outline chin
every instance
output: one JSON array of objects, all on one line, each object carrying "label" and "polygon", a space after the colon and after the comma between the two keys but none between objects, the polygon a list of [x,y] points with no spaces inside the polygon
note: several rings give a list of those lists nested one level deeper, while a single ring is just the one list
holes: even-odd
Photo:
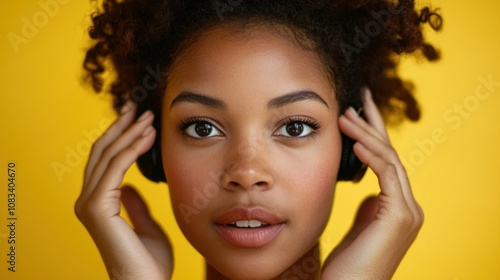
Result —
[{"label": "chin", "polygon": [[226,277],[227,279],[242,280],[264,280],[275,279],[279,277],[288,267],[276,267],[257,265],[253,265],[249,264],[245,265],[230,264],[226,264],[212,269],[216,269],[217,271],[214,276],[217,275],[216,277],[209,278],[207,273],[207,279],[225,279],[222,277]]},{"label": "chin", "polygon": [[[235,279],[239,280],[276,279],[304,279],[296,276],[294,268],[303,265],[305,260],[311,261],[312,260],[317,261],[317,268],[319,268],[319,249],[316,245],[311,248],[303,247],[303,244],[298,244],[290,243],[288,246],[279,248],[273,246],[249,249],[247,248],[222,248],[216,253],[210,255],[206,255],[207,267],[207,279]],[[316,269],[314,272],[310,271],[305,279],[311,279],[317,273]],[[208,277],[211,271],[213,277]]]}]

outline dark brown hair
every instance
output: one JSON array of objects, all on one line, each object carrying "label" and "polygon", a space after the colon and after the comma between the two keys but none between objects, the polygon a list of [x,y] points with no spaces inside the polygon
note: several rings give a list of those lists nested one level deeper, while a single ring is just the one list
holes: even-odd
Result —
[{"label": "dark brown hair", "polygon": [[371,89],[373,97],[386,119],[399,121],[405,117],[411,120],[419,120],[420,109],[412,93],[412,85],[402,80],[397,73],[397,59],[399,54],[412,54],[424,57],[429,61],[438,60],[439,54],[432,46],[424,41],[421,24],[428,23],[435,30],[440,30],[442,23],[442,17],[428,7],[416,11],[414,1],[408,0],[393,1],[387,0],[205,0],[126,0],[122,1],[104,0],[101,8],[92,15],[93,25],[88,32],[94,43],[87,51],[84,63],[87,78],[96,92],[102,91],[105,85],[103,76],[110,70],[113,75],[109,90],[114,97],[114,108],[118,110],[126,100],[132,99],[139,104],[139,112],[149,109],[159,112],[159,100],[165,90],[169,70],[176,56],[199,34],[213,27],[228,23],[235,23],[243,29],[247,28],[249,23],[257,23],[284,26],[293,32],[294,39],[302,47],[316,52],[322,60],[333,81],[342,112],[349,106],[361,106],[360,86],[367,86]]}]

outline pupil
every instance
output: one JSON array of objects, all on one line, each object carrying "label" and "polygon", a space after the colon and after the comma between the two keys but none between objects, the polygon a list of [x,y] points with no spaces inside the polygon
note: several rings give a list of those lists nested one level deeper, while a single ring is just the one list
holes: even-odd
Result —
[{"label": "pupil", "polygon": [[195,130],[198,135],[202,137],[206,137],[206,136],[210,135],[211,131],[212,131],[212,127],[210,124],[206,123],[199,123],[195,125]]},{"label": "pupil", "polygon": [[287,133],[292,136],[299,136],[303,131],[303,127],[302,123],[290,123],[292,124],[288,124],[286,128]]}]

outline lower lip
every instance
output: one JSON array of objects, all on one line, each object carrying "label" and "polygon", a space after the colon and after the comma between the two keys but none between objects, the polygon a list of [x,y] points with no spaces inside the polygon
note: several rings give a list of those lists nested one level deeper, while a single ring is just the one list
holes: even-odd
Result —
[{"label": "lower lip", "polygon": [[216,225],[217,230],[222,237],[228,242],[234,246],[238,247],[249,248],[261,247],[271,242],[278,237],[284,224],[275,224],[266,227],[260,228],[244,229],[231,227],[226,225]]}]

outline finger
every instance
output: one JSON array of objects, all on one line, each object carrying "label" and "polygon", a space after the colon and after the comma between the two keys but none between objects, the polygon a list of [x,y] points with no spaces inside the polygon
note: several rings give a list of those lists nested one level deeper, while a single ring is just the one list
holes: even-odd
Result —
[{"label": "finger", "polygon": [[94,195],[98,197],[109,191],[117,190],[123,179],[126,172],[137,159],[141,155],[150,149],[154,142],[156,133],[153,127],[149,125],[150,129],[143,131],[148,133],[140,136],[132,143],[110,158],[106,164],[102,171],[102,177],[100,177],[98,182],[92,195]]},{"label": "finger", "polygon": [[105,132],[94,144],[91,151],[85,170],[84,177],[84,186],[87,185],[92,174],[96,164],[101,156],[103,150],[111,143],[117,138],[134,122],[134,118],[136,110],[137,105],[129,100],[123,107],[119,117]]},{"label": "finger", "polygon": [[173,262],[172,249],[169,240],[157,222],[153,219],[145,202],[133,187],[126,186],[121,189],[121,199],[137,234],[141,240],[148,249],[155,257],[155,258],[165,269],[165,271],[171,271],[171,267]]},{"label": "finger", "polygon": [[96,164],[91,177],[88,184],[86,192],[88,193],[92,192],[96,185],[99,181],[103,175],[108,165],[110,160],[114,157],[120,152],[128,147],[137,139],[139,139],[145,135],[143,134],[150,132],[154,128],[151,126],[153,119],[153,115],[150,111],[146,111],[138,120],[123,133],[117,138],[101,152],[101,156]]},{"label": "finger", "polygon": [[400,163],[399,158],[394,150],[390,144],[385,141],[383,141],[366,130],[345,116],[343,114],[339,119],[339,129],[349,137],[360,143],[365,147],[370,150],[377,155],[381,156],[387,161],[393,163],[394,165],[401,166],[401,168],[398,168],[398,175],[401,175],[401,179],[406,179],[406,174]]},{"label": "finger", "polygon": [[151,216],[148,208],[146,204],[142,198],[135,189],[129,186],[125,186],[121,188],[121,200],[124,206],[135,229],[138,234],[145,234],[151,236],[163,236],[164,234],[158,224],[153,220]]},{"label": "finger", "polygon": [[[374,219],[379,208],[378,204],[377,197],[371,196],[364,200],[359,208],[354,222],[350,230],[339,244],[330,255],[328,259],[334,258],[341,253],[352,244],[352,243],[359,235]],[[327,264],[328,260],[324,263]]]},{"label": "finger", "polygon": [[363,87],[362,91],[364,98],[364,102],[363,107],[365,112],[365,116],[370,124],[382,135],[389,141],[389,139],[382,116],[372,97],[371,91],[367,87]]},{"label": "finger", "polygon": [[362,128],[369,133],[375,136],[381,140],[388,143],[387,135],[381,133],[375,128],[369,124],[362,118],[357,113],[354,108],[350,107],[345,111],[344,116],[346,117],[352,122]]},{"label": "finger", "polygon": [[395,197],[399,200],[405,201],[406,199],[403,194],[401,183],[397,173],[397,169],[395,165],[389,162],[383,158],[374,153],[369,149],[368,150],[365,146],[358,142],[353,147],[355,153],[360,160],[362,162],[368,165],[374,172],[378,178],[380,187],[383,194],[385,194],[391,197]]},{"label": "finger", "polygon": [[361,161],[366,161],[366,157],[372,157],[368,161],[371,161],[371,166],[378,178],[381,192],[378,196],[380,211],[376,214],[380,216],[380,220],[385,220],[396,226],[399,230],[410,230],[411,234],[416,234],[423,224],[423,212],[411,193],[406,193],[405,189],[401,184],[396,173],[396,169],[394,165],[386,162],[382,159],[373,155],[369,155],[370,151],[366,149],[360,144],[356,143],[354,148]]},{"label": "finger", "polygon": [[[415,199],[408,181],[401,181],[401,180],[397,172],[398,167],[395,165],[374,154],[360,143],[356,143],[354,146],[354,151],[360,160],[364,163],[370,166],[378,178],[381,191],[380,199],[393,205],[398,207],[400,214],[407,210],[410,211],[412,217],[414,217],[416,222],[421,219],[423,219],[422,211]],[[389,200],[385,200],[386,197]]]},{"label": "finger", "polygon": [[[339,127],[346,135],[359,142],[360,143],[354,145],[354,151],[363,163],[368,164],[375,172],[380,180],[384,173],[387,172],[386,165],[390,164],[395,168],[398,181],[404,200],[414,215],[418,216],[418,205],[413,195],[412,190],[405,171],[401,164],[397,154],[390,144],[382,141],[378,138],[369,133],[361,127],[357,125],[345,116],[341,116],[339,120]],[[386,178],[383,180],[393,180],[396,178]],[[380,183],[382,188],[384,186]]]}]

